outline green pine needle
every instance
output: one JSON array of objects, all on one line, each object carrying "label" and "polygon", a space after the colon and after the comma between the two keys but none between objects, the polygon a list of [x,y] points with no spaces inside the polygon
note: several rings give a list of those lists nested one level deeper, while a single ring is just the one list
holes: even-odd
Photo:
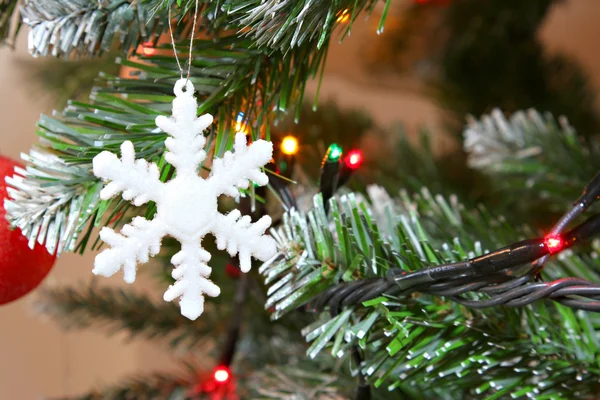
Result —
[{"label": "green pine needle", "polygon": [[45,289],[40,292],[40,297],[37,303],[37,310],[53,318],[65,328],[72,329],[87,329],[93,327],[100,327],[110,334],[124,331],[128,332],[131,338],[158,339],[167,338],[170,346],[186,348],[196,346],[212,337],[215,333],[226,330],[226,321],[216,320],[216,312],[207,312],[203,318],[192,322],[181,315],[178,305],[161,301],[157,303],[144,294],[111,287],[97,287],[92,285],[86,288],[64,287]]},{"label": "green pine needle", "polygon": [[184,379],[176,374],[155,374],[137,377],[126,380],[119,385],[110,386],[95,390],[83,395],[66,397],[60,400],[95,400],[138,399],[188,399],[194,384],[194,378],[193,373],[191,370]]},{"label": "green pine needle", "polygon": [[[350,353],[352,346],[358,345],[366,356],[360,369],[375,386],[393,390],[400,382],[430,398],[500,397],[519,394],[571,397],[590,395],[599,389],[597,382],[600,372],[596,359],[597,333],[600,328],[600,319],[553,303],[539,302],[521,309],[497,307],[482,310],[470,309],[431,295],[413,295],[409,297],[384,296],[342,311],[334,318],[327,311],[301,332],[310,344],[307,355],[313,358],[326,349],[336,358]],[[312,300],[316,296],[336,283],[383,276],[391,268],[400,267],[411,270],[465,259],[513,242],[532,233],[508,224],[483,209],[468,210],[455,201],[432,195],[425,189],[420,196],[403,195],[397,203],[371,190],[375,198],[372,206],[365,206],[353,195],[330,200],[330,216],[326,217],[320,197],[316,197],[315,207],[305,215],[292,211],[284,217],[284,223],[273,234],[281,250],[280,259],[259,269],[269,287],[266,308],[274,307],[273,318],[277,319]],[[554,275],[579,275],[600,270],[599,257],[569,252],[546,266],[545,271]],[[570,264],[582,264],[581,270],[570,268]]]},{"label": "green pine needle", "polygon": [[20,18],[15,18],[15,14],[18,14],[18,0],[0,0],[0,46],[5,45],[14,46],[14,41],[22,24]]},{"label": "green pine needle", "polygon": [[590,136],[586,139],[578,136],[565,117],[555,118],[549,114],[540,114],[534,110],[520,111],[506,117],[497,109],[488,115],[484,115],[479,119],[469,117],[469,123],[465,131],[465,149],[469,156],[469,165],[489,175],[504,197],[511,197],[531,206],[542,199],[560,209],[579,197],[582,189],[587,183],[600,169],[600,136]]}]

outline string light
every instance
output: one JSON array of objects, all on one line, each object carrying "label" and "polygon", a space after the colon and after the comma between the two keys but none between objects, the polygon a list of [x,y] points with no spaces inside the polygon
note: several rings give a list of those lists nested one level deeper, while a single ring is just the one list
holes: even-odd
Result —
[{"label": "string light", "polygon": [[[542,270],[536,261],[547,258],[548,254],[555,254],[578,243],[588,240],[600,234],[600,213],[596,213],[574,228],[559,235],[557,231],[562,232],[566,226],[600,198],[600,172],[585,188],[582,195],[575,203],[574,207],[561,217],[551,233],[542,238],[526,239],[470,259],[408,272],[400,268],[391,269],[386,276],[378,281],[358,281],[341,283],[329,289],[326,294],[316,298],[310,306],[315,310],[323,310],[327,307],[336,310],[343,305],[361,304],[391,291],[401,290],[404,295],[410,295],[412,291],[446,296],[463,305],[475,308],[496,307],[503,304],[513,307],[521,307],[543,298],[554,300],[574,309],[600,312],[600,304],[597,300],[600,295],[600,285],[578,278],[564,278],[550,282],[532,282],[532,278]],[[481,292],[485,290],[491,298],[481,299],[463,298],[469,287]],[[524,265],[529,265],[529,273],[523,273]]]},{"label": "string light", "polygon": [[350,16],[349,10],[347,9],[345,9],[338,15],[337,20],[338,23],[345,23],[349,20]]},{"label": "string light", "polygon": [[214,371],[213,376],[215,381],[221,383],[226,383],[230,378],[230,372],[228,368],[224,366],[218,366]]},{"label": "string light", "polygon": [[245,125],[244,123],[244,119],[245,115],[243,112],[239,112],[236,118],[236,122],[235,129],[236,133],[239,132],[243,132],[241,133],[247,134],[247,130]]},{"label": "string light", "polygon": [[344,162],[347,167],[351,169],[355,169],[359,168],[362,163],[363,159],[363,155],[361,151],[359,150],[351,150],[346,156],[344,160]]},{"label": "string light", "polygon": [[564,241],[563,240],[560,236],[554,235],[549,235],[544,238],[544,242],[550,254],[553,254],[561,251],[564,245]]},{"label": "string light", "polygon": [[323,199],[325,208],[327,212],[329,203],[328,201],[333,195],[337,189],[340,175],[340,161],[343,151],[341,146],[333,142],[329,147],[322,161],[321,170],[319,181],[319,190]]},{"label": "string light", "polygon": [[326,157],[328,161],[338,161],[342,155],[343,151],[341,146],[335,143],[333,143],[329,146]]},{"label": "string light", "polygon": [[293,155],[297,153],[299,148],[298,144],[298,140],[293,136],[291,135],[287,135],[289,136],[284,137],[281,144],[281,150],[284,154],[289,155]]}]

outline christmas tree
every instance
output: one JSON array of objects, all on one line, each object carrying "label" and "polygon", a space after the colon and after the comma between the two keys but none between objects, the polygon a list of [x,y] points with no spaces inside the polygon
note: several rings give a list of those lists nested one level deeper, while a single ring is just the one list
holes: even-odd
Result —
[{"label": "christmas tree", "polygon": [[[9,45],[23,24],[28,28],[31,55],[88,61],[67,65],[83,80],[100,65],[88,62],[117,51],[117,61],[97,76],[87,98],[76,83],[64,111],[38,120],[39,145],[23,156],[27,166],[7,173],[6,219],[23,234],[29,246],[53,254],[100,250],[89,276],[121,274],[131,284],[138,270],[151,270],[165,294],[161,302],[135,290],[101,286],[40,288],[38,303],[43,312],[68,327],[118,329],[184,351],[182,371],[160,371],[91,390],[80,399],[314,399],[594,398],[600,391],[600,241],[600,214],[594,214],[594,202],[600,198],[600,146],[592,95],[583,73],[568,59],[545,57],[535,33],[553,1],[420,1],[401,12],[406,24],[393,24],[392,1],[354,0],[175,0],[43,0],[5,0],[0,3],[0,40]],[[356,19],[372,14],[380,5],[377,31],[388,33],[370,54],[371,68],[406,69],[398,56],[385,60],[380,54],[401,55],[434,65],[425,78],[448,113],[450,136],[458,140],[452,151],[436,156],[428,133],[421,133],[417,145],[396,130],[397,147],[369,155],[358,146],[367,130],[385,131],[367,115],[304,96],[308,79],[321,79],[329,45],[349,35]],[[415,56],[406,32],[432,28],[422,18],[433,15],[441,28]],[[190,362],[200,349],[213,357]],[[510,45],[516,35],[523,46]],[[153,256],[160,266],[145,264]],[[526,91],[520,84],[535,81]]]}]

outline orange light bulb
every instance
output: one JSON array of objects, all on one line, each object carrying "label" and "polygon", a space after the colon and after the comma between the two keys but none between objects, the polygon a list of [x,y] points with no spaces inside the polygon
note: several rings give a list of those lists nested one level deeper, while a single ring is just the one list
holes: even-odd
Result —
[{"label": "orange light bulb", "polygon": [[338,23],[344,23],[348,22],[349,18],[350,18],[350,14],[347,8],[338,15],[337,20]]},{"label": "orange light bulb", "polygon": [[281,143],[281,150],[284,154],[289,155],[293,155],[297,153],[299,148],[298,141],[294,136],[289,135],[285,137],[284,137]]}]

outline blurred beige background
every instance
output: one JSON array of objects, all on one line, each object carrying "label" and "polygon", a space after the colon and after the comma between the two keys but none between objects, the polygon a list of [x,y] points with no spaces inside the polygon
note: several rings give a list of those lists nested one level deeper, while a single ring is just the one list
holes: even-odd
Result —
[{"label": "blurred beige background", "polygon": [[[36,292],[18,301],[0,308],[0,400],[36,399],[76,394],[106,384],[115,383],[126,376],[149,370],[166,370],[175,365],[176,354],[162,352],[161,347],[142,342],[126,343],[124,336],[107,337],[102,333],[79,331],[68,333],[60,331],[54,323],[43,320],[31,310],[31,301]],[[397,121],[403,121],[411,131],[422,125],[435,130],[438,121],[438,113],[434,104],[414,90],[415,84],[401,81],[393,85],[365,73],[361,61],[361,50],[366,41],[378,39],[372,21],[355,25],[351,37],[341,45],[331,44],[321,98],[335,98],[341,106],[365,108],[382,126]],[[0,49],[0,118],[2,122],[0,153],[16,158],[36,141],[35,125],[40,113],[48,113],[53,108],[27,83],[28,77],[18,68],[17,59],[27,57],[25,32],[22,33],[17,51]],[[597,44],[600,33],[600,3],[596,0],[572,0],[555,8],[541,33],[550,51],[558,50],[570,54],[582,63],[589,73],[596,88],[600,88],[600,55]],[[86,284],[92,279],[91,268],[94,254],[88,253],[85,257],[69,254],[62,256],[44,284]],[[122,285],[120,275],[109,279],[102,279],[99,284]],[[136,290],[153,290],[143,279],[135,284]],[[314,82],[309,85],[309,92],[314,93],[316,86]]]}]

